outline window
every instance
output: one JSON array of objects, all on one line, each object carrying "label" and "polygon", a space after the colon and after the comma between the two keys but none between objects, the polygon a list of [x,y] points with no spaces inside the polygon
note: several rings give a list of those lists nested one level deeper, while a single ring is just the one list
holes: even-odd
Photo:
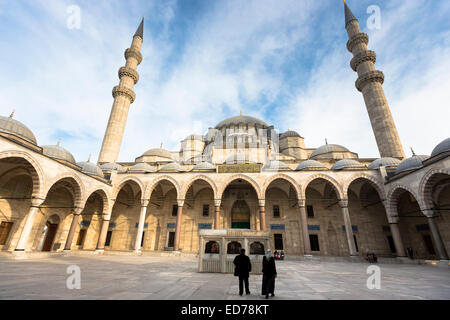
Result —
[{"label": "window", "polygon": [[76,244],[78,246],[84,245],[83,244],[85,238],[86,232],[86,230],[85,229],[81,229],[79,233],[78,238]]},{"label": "window", "polygon": [[236,241],[231,241],[233,242],[228,243],[227,248],[227,254],[240,254],[241,246],[241,244],[240,243]]},{"label": "window", "polygon": [[283,243],[283,238],[282,234],[274,234],[274,238],[275,250],[284,250]]},{"label": "window", "polygon": [[178,205],[173,205],[172,212],[172,216],[177,216],[178,209]]},{"label": "window", "polygon": [[8,239],[9,234],[11,231],[13,223],[11,222],[2,222],[0,226],[0,245],[5,245]]},{"label": "window", "polygon": [[391,236],[387,236],[388,241],[390,249],[392,253],[396,253],[395,242],[394,244],[393,237]]},{"label": "window", "polygon": [[356,235],[353,235],[355,246],[357,253],[359,251],[358,247],[358,243],[357,240]]},{"label": "window", "polygon": [[220,252],[219,248],[219,244],[215,241],[209,241],[206,245],[205,249],[205,253],[210,254],[219,254]]},{"label": "window", "polygon": [[311,250],[314,251],[320,251],[320,249],[318,235],[311,234],[310,236],[309,234]]},{"label": "window", "polygon": [[143,232],[141,242],[141,247],[145,247],[144,246],[145,232]]},{"label": "window", "polygon": [[112,235],[112,231],[108,231],[107,234],[105,244],[105,246],[110,246]]},{"label": "window", "polygon": [[250,254],[257,255],[264,255],[265,253],[264,245],[260,242],[252,242],[250,246]]},{"label": "window", "polygon": [[175,233],[176,232],[169,232],[168,246],[169,248],[173,248],[174,247]]},{"label": "window", "polygon": [[314,210],[312,205],[308,205],[307,208],[307,215],[309,218],[313,218],[314,216]]},{"label": "window", "polygon": [[280,210],[279,205],[274,205],[273,208],[273,217],[277,218],[280,217]]},{"label": "window", "polygon": [[209,205],[205,204],[204,206],[203,204],[203,217],[208,217],[209,215]]}]

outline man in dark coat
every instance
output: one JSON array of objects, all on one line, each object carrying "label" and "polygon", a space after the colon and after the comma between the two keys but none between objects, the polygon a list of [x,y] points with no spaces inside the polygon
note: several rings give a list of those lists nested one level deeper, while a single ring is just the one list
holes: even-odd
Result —
[{"label": "man in dark coat", "polygon": [[271,256],[269,251],[263,258],[263,266],[262,273],[263,271],[262,290],[262,295],[265,295],[267,300],[269,297],[269,293],[273,298],[274,294],[275,284],[275,279],[277,275],[276,267],[274,258]]},{"label": "man in dark coat", "polygon": [[236,256],[233,263],[234,263],[235,267],[235,271],[234,275],[239,277],[239,295],[243,296],[243,288],[245,282],[245,288],[246,294],[250,294],[249,287],[249,274],[251,271],[251,263],[249,257],[245,255],[245,249],[241,249],[240,254],[241,255]]}]

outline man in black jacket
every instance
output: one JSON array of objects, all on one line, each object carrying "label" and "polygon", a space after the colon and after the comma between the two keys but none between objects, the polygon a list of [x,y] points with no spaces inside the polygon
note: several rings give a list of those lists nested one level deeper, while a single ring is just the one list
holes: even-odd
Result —
[{"label": "man in black jacket", "polygon": [[245,288],[246,294],[250,294],[249,287],[249,274],[251,271],[251,263],[249,257],[245,255],[245,249],[241,249],[240,254],[241,255],[236,256],[233,263],[234,263],[235,267],[235,271],[234,275],[239,277],[239,295],[242,296],[243,294],[243,285],[245,281]]}]

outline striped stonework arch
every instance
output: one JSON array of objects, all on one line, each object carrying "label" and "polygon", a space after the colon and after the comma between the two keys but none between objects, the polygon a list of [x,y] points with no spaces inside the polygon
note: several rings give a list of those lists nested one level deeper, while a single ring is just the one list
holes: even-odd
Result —
[{"label": "striped stonework arch", "polygon": [[163,175],[158,177],[150,183],[148,185],[145,191],[143,199],[150,200],[152,194],[154,190],[160,182],[164,181],[164,180],[169,182],[172,183],[176,190],[177,195],[177,199],[178,198],[185,195],[181,193],[181,188],[178,182],[172,177],[167,175]]},{"label": "striped stonework arch", "polygon": [[221,199],[223,195],[224,192],[230,183],[231,184],[233,181],[241,179],[249,183],[254,189],[257,195],[258,199],[264,199],[264,197],[261,192],[261,189],[257,182],[250,177],[242,174],[236,174],[229,178],[226,182],[222,184],[217,195],[217,199]]},{"label": "striped stonework arch", "polygon": [[193,184],[195,182],[199,180],[201,180],[205,182],[212,188],[214,194],[214,198],[215,200],[218,192],[218,191],[217,187],[213,180],[210,178],[204,175],[197,175],[199,176],[195,176],[186,183],[183,188],[181,193],[182,197],[182,199],[186,199],[186,195],[189,189]]},{"label": "striped stonework arch", "polygon": [[346,180],[343,186],[344,197],[348,199],[348,191],[351,184],[357,180],[361,180],[359,179],[365,180],[370,183],[370,184],[378,193],[381,200],[384,201],[386,200],[386,195],[383,187],[382,184],[373,177],[363,173],[358,173],[357,175],[353,176]]},{"label": "striped stonework arch", "polygon": [[398,199],[401,194],[406,191],[412,194],[417,201],[418,201],[418,197],[416,193],[410,188],[407,186],[399,184],[394,184],[391,188],[387,195],[387,202],[386,206],[387,214],[391,216],[393,218],[398,218],[398,212],[397,207],[398,203]]},{"label": "striped stonework arch", "polygon": [[291,177],[285,174],[276,174],[265,181],[262,191],[262,193],[265,198],[265,195],[271,183],[277,180],[283,180],[289,183],[294,189],[296,193],[297,199],[302,199],[302,193],[301,186]]},{"label": "striped stonework arch", "polygon": [[[97,194],[102,198],[103,206],[103,212],[109,212],[109,205],[110,207],[108,193],[106,190],[100,188],[90,192],[86,195],[86,197],[83,202],[85,205],[87,201],[93,194]],[[82,206],[85,207],[85,206],[86,205]]]},{"label": "striped stonework arch", "polygon": [[302,191],[302,195],[301,199],[306,199],[306,190],[309,184],[313,181],[317,179],[321,179],[325,180],[331,184],[336,192],[338,199],[346,199],[342,190],[341,184],[339,183],[333,178],[325,174],[319,173],[320,174],[315,174],[309,177],[308,179],[304,184],[303,190]]},{"label": "striped stonework arch", "polygon": [[141,192],[141,197],[144,195],[145,187],[141,180],[134,176],[130,176],[132,175],[128,176],[127,176],[122,179],[113,190],[111,200],[115,200],[117,197],[122,188],[128,183],[133,182],[138,185],[139,188]]},{"label": "striped stonework arch", "polygon": [[446,169],[430,169],[423,177],[419,185],[419,193],[420,199],[417,200],[421,202],[419,202],[424,209],[433,209],[432,192],[433,186],[436,182],[436,176],[440,174],[446,175],[450,177],[450,170]]},{"label": "striped stonework arch", "polygon": [[56,185],[56,184],[65,180],[70,181],[70,182],[74,188],[74,206],[78,208],[83,208],[84,203],[83,199],[85,198],[85,190],[84,185],[80,178],[75,174],[69,173],[59,174],[56,178],[54,178],[52,182],[48,184],[48,188],[46,189],[44,194],[45,194],[44,198],[46,199],[51,188]]},{"label": "striped stonework arch", "polygon": [[29,154],[22,151],[18,151],[12,150],[10,151],[5,151],[0,153],[0,160],[10,158],[19,158],[26,161],[31,167],[30,173],[32,178],[33,186],[32,197],[36,198],[45,199],[45,178],[44,173],[42,169],[36,160]]}]

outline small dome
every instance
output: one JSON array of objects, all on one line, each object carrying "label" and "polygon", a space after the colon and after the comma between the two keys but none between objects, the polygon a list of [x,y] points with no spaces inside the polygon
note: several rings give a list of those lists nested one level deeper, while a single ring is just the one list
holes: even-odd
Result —
[{"label": "small dome", "polygon": [[80,167],[81,167],[83,173],[90,175],[96,176],[104,178],[104,175],[102,171],[99,166],[98,167],[95,163],[87,162],[79,162],[76,164]]},{"label": "small dome", "polygon": [[352,168],[353,169],[366,169],[366,166],[365,166],[356,160],[352,159],[345,159],[337,161],[331,168],[333,170],[339,170]]},{"label": "small dome", "polygon": [[162,148],[153,148],[155,149],[151,149],[145,152],[142,156],[156,156],[173,160],[172,154],[169,151]]},{"label": "small dome", "polygon": [[192,134],[190,135],[189,135],[184,139],[187,140],[196,140],[203,141],[203,137],[202,135]]},{"label": "small dome", "polygon": [[306,160],[299,164],[295,170],[298,171],[313,169],[315,169],[326,170],[327,168],[325,165],[318,161],[314,160]]},{"label": "small dome", "polygon": [[25,125],[11,117],[6,117],[0,116],[0,132],[1,132],[14,135],[25,140],[26,141],[31,143],[37,145],[37,142],[35,137],[31,130],[26,127]]},{"label": "small dome", "polygon": [[300,134],[295,131],[289,130],[287,131],[280,136],[280,139],[291,137],[299,137],[301,138]]},{"label": "small dome", "polygon": [[224,127],[227,127],[233,124],[235,125],[242,124],[257,124],[263,127],[269,127],[269,125],[263,121],[259,119],[249,116],[244,116],[240,115],[242,116],[237,116],[225,119],[216,126],[217,129]]},{"label": "small dome", "polygon": [[429,158],[429,156],[425,155],[415,155],[402,161],[398,166],[395,173],[396,174],[416,169],[423,167],[423,163],[421,163]]},{"label": "small dome", "polygon": [[73,164],[76,164],[75,158],[73,156],[70,152],[63,148],[58,145],[49,145],[45,146],[42,146],[43,150],[43,154],[49,157],[54,159],[63,160]]},{"label": "small dome", "polygon": [[381,167],[383,166],[386,167],[397,167],[401,162],[401,161],[395,158],[387,157],[385,158],[383,158],[377,159],[371,163],[368,167],[368,169],[372,170],[376,170]]},{"label": "small dome", "polygon": [[187,170],[178,163],[174,162],[171,163],[167,164],[160,168],[159,171],[176,172],[183,172]]},{"label": "small dome", "polygon": [[216,170],[215,166],[212,164],[208,162],[201,162],[193,167],[192,171],[203,171],[212,170]]},{"label": "small dome", "polygon": [[431,154],[431,157],[433,157],[439,154],[450,151],[450,138],[447,138],[436,146],[433,150]]},{"label": "small dome", "polygon": [[122,173],[126,171],[124,167],[119,164],[115,163],[105,163],[100,166],[101,170],[106,171],[112,171],[114,170],[120,173]]},{"label": "small dome", "polygon": [[282,162],[277,160],[271,160],[273,161],[269,161],[263,168],[263,170],[270,170],[285,169],[289,169],[289,166]]},{"label": "small dome", "polygon": [[320,155],[329,153],[334,152],[350,152],[348,149],[340,145],[332,144],[327,144],[318,148],[311,154],[310,158],[313,158]]},{"label": "small dome", "polygon": [[137,163],[129,169],[128,168],[128,172],[136,172],[153,173],[157,171],[154,167],[153,167],[147,163]]}]

